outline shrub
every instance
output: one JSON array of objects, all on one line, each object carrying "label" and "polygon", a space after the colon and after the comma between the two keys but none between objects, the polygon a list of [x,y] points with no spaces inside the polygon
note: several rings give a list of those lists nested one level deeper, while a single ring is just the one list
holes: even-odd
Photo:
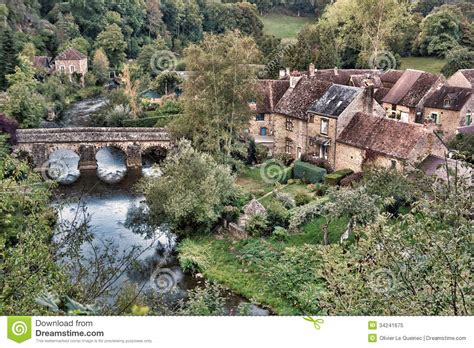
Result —
[{"label": "shrub", "polygon": [[240,209],[236,207],[232,206],[227,206],[224,208],[223,217],[224,219],[230,222],[236,222],[238,219],[240,215]]},{"label": "shrub", "polygon": [[279,202],[283,204],[283,206],[287,209],[291,209],[295,207],[296,205],[295,198],[294,200],[293,196],[287,193],[277,192],[275,195],[275,199]]},{"label": "shrub", "polygon": [[331,174],[326,175],[325,179],[325,183],[332,186],[335,186],[339,184],[341,180],[349,175],[354,173],[353,170],[348,169],[345,169],[334,172]]},{"label": "shrub", "polygon": [[247,222],[245,230],[249,233],[249,235],[256,237],[260,237],[266,235],[268,232],[268,222],[266,217],[262,215],[258,214],[251,216],[249,220]]},{"label": "shrub", "polygon": [[309,163],[318,167],[326,169],[328,173],[332,173],[332,168],[328,161],[326,159],[313,156],[306,153],[301,156],[301,161],[304,162]]},{"label": "shrub", "polygon": [[258,163],[259,164],[264,162],[268,157],[269,152],[269,148],[263,145],[259,144],[258,143],[255,147],[255,155],[256,163]]},{"label": "shrub", "polygon": [[351,186],[353,186],[355,183],[360,181],[363,177],[363,173],[361,172],[356,172],[358,173],[354,173],[347,176],[340,181],[340,185],[344,187]]},{"label": "shrub", "polygon": [[281,162],[286,166],[290,166],[293,162],[294,161],[293,157],[289,154],[285,153],[281,153],[274,156],[275,159]]},{"label": "shrub", "polygon": [[317,189],[317,185],[313,184],[309,184],[308,183],[307,188],[310,192],[315,192]]},{"label": "shrub", "polygon": [[284,228],[280,226],[276,226],[272,233],[272,237],[276,240],[281,241],[287,241],[289,237],[289,233],[288,233],[287,229]]},{"label": "shrub", "polygon": [[292,185],[295,184],[295,180],[293,179],[289,179],[287,182],[288,185]]},{"label": "shrub", "polygon": [[305,182],[310,183],[317,183],[322,182],[327,173],[327,170],[302,161],[296,161],[294,167],[294,177],[300,179]]},{"label": "shrub", "polygon": [[318,184],[316,190],[316,195],[321,196],[327,195],[326,194],[329,188],[329,186],[325,184]]},{"label": "shrub", "polygon": [[283,172],[282,178],[280,179],[279,183],[284,184],[286,184],[292,179],[293,175],[293,167],[288,167],[284,169]]},{"label": "shrub", "polygon": [[267,222],[270,227],[280,226],[287,227],[289,218],[289,211],[285,207],[280,201],[271,201],[267,207]]},{"label": "shrub", "polygon": [[295,197],[296,206],[302,206],[307,204],[311,202],[312,199],[311,198],[308,194],[301,192],[299,193],[297,193]]}]

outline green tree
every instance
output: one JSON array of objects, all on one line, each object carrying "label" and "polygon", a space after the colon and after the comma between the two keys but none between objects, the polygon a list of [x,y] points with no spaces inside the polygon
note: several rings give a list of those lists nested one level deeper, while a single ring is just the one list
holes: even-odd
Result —
[{"label": "green tree", "polygon": [[194,72],[185,83],[183,99],[186,113],[173,124],[174,132],[179,136],[184,136],[193,141],[193,145],[201,151],[207,152],[223,161],[227,161],[238,145],[241,132],[246,129],[253,114],[248,105],[249,101],[255,98],[255,74],[250,64],[255,63],[259,58],[259,52],[253,39],[243,36],[236,32],[229,32],[223,35],[212,35],[206,34],[200,45],[191,45],[185,52],[186,67]]},{"label": "green tree", "polygon": [[72,48],[77,50],[86,55],[88,55],[90,48],[90,44],[85,38],[81,37],[77,37],[73,39],[66,41],[61,44],[58,49],[58,52],[62,52],[66,50],[67,49]]},{"label": "green tree", "polygon": [[97,36],[97,46],[103,48],[106,53],[111,65],[116,68],[124,61],[126,57],[125,52],[127,45],[124,39],[124,36],[119,26],[114,24],[108,26]]},{"label": "green tree", "polygon": [[421,31],[418,39],[421,55],[431,55],[443,57],[452,49],[458,45],[462,37],[462,27],[463,15],[460,9],[455,6],[443,5],[432,12],[421,22]]},{"label": "green tree", "polygon": [[156,90],[158,93],[166,95],[170,93],[175,91],[176,87],[183,82],[182,78],[174,71],[166,71],[159,74],[156,78],[152,83],[152,88]]},{"label": "green tree", "polygon": [[109,78],[109,61],[107,57],[107,56],[102,48],[98,48],[95,52],[92,61],[92,70],[95,75],[100,83],[105,83]]},{"label": "green tree", "polygon": [[7,81],[6,76],[13,73],[15,67],[17,62],[16,55],[17,54],[16,50],[12,31],[8,28],[3,28],[5,29],[0,29],[0,62],[1,60],[0,69],[0,89],[5,89],[7,86]]},{"label": "green tree", "polygon": [[468,49],[468,48],[459,47],[454,49],[447,54],[446,57],[447,62],[442,69],[442,73],[447,77],[452,75],[461,69],[471,69],[474,65],[474,51]]},{"label": "green tree", "polygon": [[45,113],[45,102],[43,97],[37,93],[37,89],[38,83],[34,77],[34,69],[30,60],[26,57],[19,55],[19,65],[15,68],[15,72],[7,77],[9,85],[7,92],[7,99],[3,111],[8,115],[15,118],[19,122],[22,127],[37,127]]},{"label": "green tree", "polygon": [[147,13],[146,20],[146,27],[150,36],[155,37],[161,36],[164,32],[163,14],[160,7],[160,0],[146,0],[146,9]]},{"label": "green tree", "polygon": [[141,184],[149,205],[153,221],[158,224],[168,224],[173,232],[182,237],[196,233],[209,233],[221,216],[225,207],[236,193],[234,179],[228,167],[217,164],[211,156],[199,152],[193,149],[189,141],[181,140],[176,150],[167,157],[162,168],[163,174],[159,179],[144,179]]}]

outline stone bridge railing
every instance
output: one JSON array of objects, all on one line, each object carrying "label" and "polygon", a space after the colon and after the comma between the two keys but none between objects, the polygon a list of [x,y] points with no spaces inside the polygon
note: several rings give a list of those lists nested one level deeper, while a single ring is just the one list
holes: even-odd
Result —
[{"label": "stone bridge railing", "polygon": [[166,129],[160,128],[54,128],[50,129],[44,128],[39,129],[21,129],[17,130],[17,137],[18,143],[15,148],[16,151],[23,151],[31,155],[36,166],[42,166],[48,159],[50,154],[56,150],[61,149],[71,150],[77,153],[81,158],[80,163],[81,168],[95,168],[96,164],[95,155],[100,148],[111,146],[121,149],[126,154],[128,167],[141,167],[141,155],[149,149],[159,147],[169,149],[172,145],[172,138],[170,134]]}]

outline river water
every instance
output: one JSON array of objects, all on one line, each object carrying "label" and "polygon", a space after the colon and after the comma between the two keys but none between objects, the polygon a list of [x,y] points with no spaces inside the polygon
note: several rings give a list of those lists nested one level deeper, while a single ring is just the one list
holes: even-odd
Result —
[{"label": "river water", "polygon": [[[78,171],[79,158],[75,153],[65,150],[59,150],[50,155],[50,176],[61,183],[56,190],[53,204],[59,212],[59,226],[70,226],[79,222],[86,222],[93,241],[82,246],[82,253],[87,257],[97,257],[97,253],[113,253],[118,259],[131,257],[130,266],[112,280],[111,293],[115,294],[127,284],[133,284],[144,293],[152,291],[159,293],[164,302],[172,303],[185,298],[189,290],[203,285],[203,280],[182,272],[175,254],[175,236],[169,231],[151,226],[140,220],[147,209],[145,197],[133,189],[142,176],[154,176],[159,180],[161,173],[158,165],[149,158],[144,158],[143,168],[141,172],[127,172],[124,154],[119,150],[108,147],[100,150],[96,156],[98,167],[96,171]],[[226,312],[230,314],[235,313],[240,304],[247,301],[243,298],[230,292],[225,292]],[[86,118],[84,108],[78,111],[81,116],[76,124],[72,112],[66,112],[68,119],[63,121],[68,127],[89,125],[83,120],[90,119],[91,113]],[[94,102],[84,101],[80,103],[88,110],[98,110],[97,105],[103,105],[104,99],[96,98]],[[253,305],[249,309],[252,315],[269,315],[269,311]],[[77,104],[71,108],[78,112]]]}]

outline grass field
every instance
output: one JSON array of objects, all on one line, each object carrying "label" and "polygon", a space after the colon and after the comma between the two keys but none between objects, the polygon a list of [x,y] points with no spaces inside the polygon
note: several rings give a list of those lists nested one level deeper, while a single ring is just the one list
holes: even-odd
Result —
[{"label": "grass field", "polygon": [[408,69],[408,68],[413,69],[420,70],[433,73],[440,73],[442,69],[446,62],[446,60],[429,57],[407,57],[405,58],[401,58],[401,70]]},{"label": "grass field", "polygon": [[269,14],[260,18],[264,24],[264,32],[275,36],[282,39],[295,38],[300,31],[306,24],[311,23],[315,21],[315,19],[310,17],[300,17],[288,16],[280,14]]}]

